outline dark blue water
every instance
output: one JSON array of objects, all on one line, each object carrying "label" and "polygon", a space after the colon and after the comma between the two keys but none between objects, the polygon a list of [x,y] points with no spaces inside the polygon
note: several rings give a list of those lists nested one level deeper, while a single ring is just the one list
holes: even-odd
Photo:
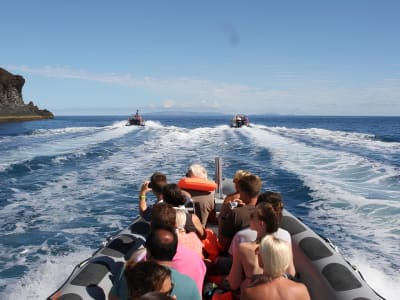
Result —
[{"label": "dark blue water", "polygon": [[224,177],[232,177],[237,169],[248,170],[262,177],[264,189],[278,190],[283,194],[286,207],[315,230],[333,240],[344,255],[360,268],[369,283],[388,299],[394,299],[399,285],[400,249],[400,117],[336,117],[250,116],[252,127],[236,129],[227,127],[231,116],[177,117],[146,115],[146,127],[124,126],[127,120],[121,116],[59,117],[53,120],[6,124],[0,124],[0,299],[43,299],[56,289],[68,275],[76,264],[92,253],[105,238],[126,226],[137,213],[137,196],[141,183],[157,170],[165,172],[172,183],[184,175],[189,164],[199,162],[206,166],[210,176],[214,176],[214,157],[222,156]]}]

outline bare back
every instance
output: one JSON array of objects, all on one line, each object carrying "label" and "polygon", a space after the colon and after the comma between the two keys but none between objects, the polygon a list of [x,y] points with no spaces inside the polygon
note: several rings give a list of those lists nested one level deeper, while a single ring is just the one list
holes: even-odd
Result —
[{"label": "bare back", "polygon": [[294,299],[299,300],[311,300],[307,289],[304,284],[298,283],[283,277],[278,277],[271,281],[266,283],[262,283],[252,287],[246,288],[242,293],[241,299],[248,300],[256,300],[260,299],[269,300],[290,300]]}]

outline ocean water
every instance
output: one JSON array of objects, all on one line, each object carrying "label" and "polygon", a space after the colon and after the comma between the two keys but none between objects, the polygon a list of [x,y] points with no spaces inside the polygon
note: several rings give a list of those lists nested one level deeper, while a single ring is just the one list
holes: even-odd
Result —
[{"label": "ocean water", "polygon": [[251,127],[237,129],[227,126],[231,116],[195,117],[173,117],[148,115],[145,127],[125,126],[126,118],[120,116],[60,117],[50,120],[0,125],[0,299],[44,299],[59,287],[77,264],[97,249],[105,238],[126,226],[138,212],[138,193],[141,183],[155,171],[165,172],[172,183],[183,176],[191,163],[200,162],[207,168],[210,177],[214,177],[214,157],[223,157],[223,177],[231,178],[237,169],[249,170],[263,179],[263,189],[281,191],[286,207],[317,232],[331,239],[345,257],[360,269],[369,284],[387,299],[397,299],[400,285],[400,117],[312,117],[250,116]]}]

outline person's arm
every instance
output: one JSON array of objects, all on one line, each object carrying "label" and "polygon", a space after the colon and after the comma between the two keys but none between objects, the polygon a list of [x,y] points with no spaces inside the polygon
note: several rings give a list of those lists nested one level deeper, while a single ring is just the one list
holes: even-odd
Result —
[{"label": "person's arm", "polygon": [[219,218],[218,239],[220,247],[220,252],[225,254],[228,250],[233,237],[235,232],[234,231],[234,216],[233,211],[231,208],[230,203],[225,203],[222,208],[221,211]]},{"label": "person's arm", "polygon": [[229,283],[231,290],[235,291],[240,288],[240,283],[241,285],[242,279],[243,269],[241,261],[241,254],[240,247],[239,249],[233,257],[232,267],[231,268],[228,276],[227,279]]},{"label": "person's arm", "polygon": [[289,265],[286,271],[286,273],[291,275],[294,276],[296,275],[296,272],[293,260],[293,254],[292,245],[290,244],[289,243],[291,255],[291,260]]},{"label": "person's arm", "polygon": [[223,203],[227,203],[236,200],[234,199],[238,199],[240,198],[240,194],[237,192],[233,192],[235,193],[232,193],[226,196]]},{"label": "person's arm", "polygon": [[140,193],[139,194],[139,211],[141,215],[147,210],[146,193],[152,190],[148,187],[149,181],[146,180],[143,184],[142,184]]},{"label": "person's arm", "polygon": [[200,239],[200,240],[204,240],[206,237],[206,233],[202,224],[201,223],[201,222],[197,215],[193,214],[190,215],[192,215],[192,219],[193,225],[194,225],[196,229],[196,233]]}]

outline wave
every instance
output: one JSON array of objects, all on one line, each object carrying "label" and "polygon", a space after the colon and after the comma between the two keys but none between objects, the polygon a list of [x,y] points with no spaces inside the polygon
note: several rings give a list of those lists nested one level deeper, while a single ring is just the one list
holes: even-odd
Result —
[{"label": "wave", "polygon": [[80,127],[75,127],[60,129],[51,129],[35,135],[23,137],[10,137],[2,140],[2,148],[3,154],[0,158],[0,172],[6,170],[11,166],[17,164],[23,164],[36,158],[45,156],[55,158],[58,156],[64,156],[70,154],[76,155],[78,153],[81,155],[86,153],[90,147],[110,140],[117,139],[139,129],[133,126],[127,126],[122,122],[116,122],[115,124],[99,128],[97,127],[88,127],[84,128]]},{"label": "wave", "polygon": [[[363,258],[358,267],[368,268],[366,261],[376,261],[379,256],[379,265],[372,266],[372,275],[366,271],[367,281],[384,295],[391,295],[392,283],[396,283],[397,259],[400,255],[397,242],[399,234],[396,230],[400,224],[400,185],[396,168],[381,161],[374,161],[339,146],[329,149],[325,146],[331,138],[336,145],[340,143],[363,145],[364,141],[374,142],[373,137],[350,133],[347,141],[340,141],[347,136],[342,132],[296,130],[255,125],[251,128],[233,130],[226,125],[190,129],[176,126],[167,126],[155,121],[147,121],[145,127],[127,126],[123,121],[77,134],[59,133],[47,135],[50,146],[38,145],[39,149],[29,148],[36,160],[39,154],[51,159],[51,168],[46,169],[47,178],[41,178],[41,172],[25,173],[24,181],[11,190],[7,191],[7,200],[0,211],[0,226],[9,237],[13,237],[21,246],[11,243],[0,251],[0,257],[11,257],[10,262],[4,269],[11,273],[14,265],[27,267],[21,273],[22,281],[10,279],[0,281],[5,290],[0,295],[13,298],[45,298],[66,278],[74,265],[92,252],[104,238],[126,225],[137,212],[137,196],[141,183],[155,171],[162,171],[166,173],[170,182],[174,182],[184,175],[187,168],[191,163],[200,162],[208,169],[212,178],[215,156],[223,157],[225,177],[231,177],[237,169],[245,169],[260,175],[267,184],[281,172],[288,172],[308,188],[310,200],[296,202],[307,214],[306,222],[317,231],[333,239],[344,252],[345,256]],[[18,181],[20,175],[8,173],[10,180]],[[39,239],[37,244],[25,238],[30,235]],[[395,151],[393,145],[383,145],[381,149],[388,148]],[[284,196],[289,192],[277,184]],[[379,285],[378,280],[386,280],[388,285]],[[60,139],[53,136],[70,137]]]}]

